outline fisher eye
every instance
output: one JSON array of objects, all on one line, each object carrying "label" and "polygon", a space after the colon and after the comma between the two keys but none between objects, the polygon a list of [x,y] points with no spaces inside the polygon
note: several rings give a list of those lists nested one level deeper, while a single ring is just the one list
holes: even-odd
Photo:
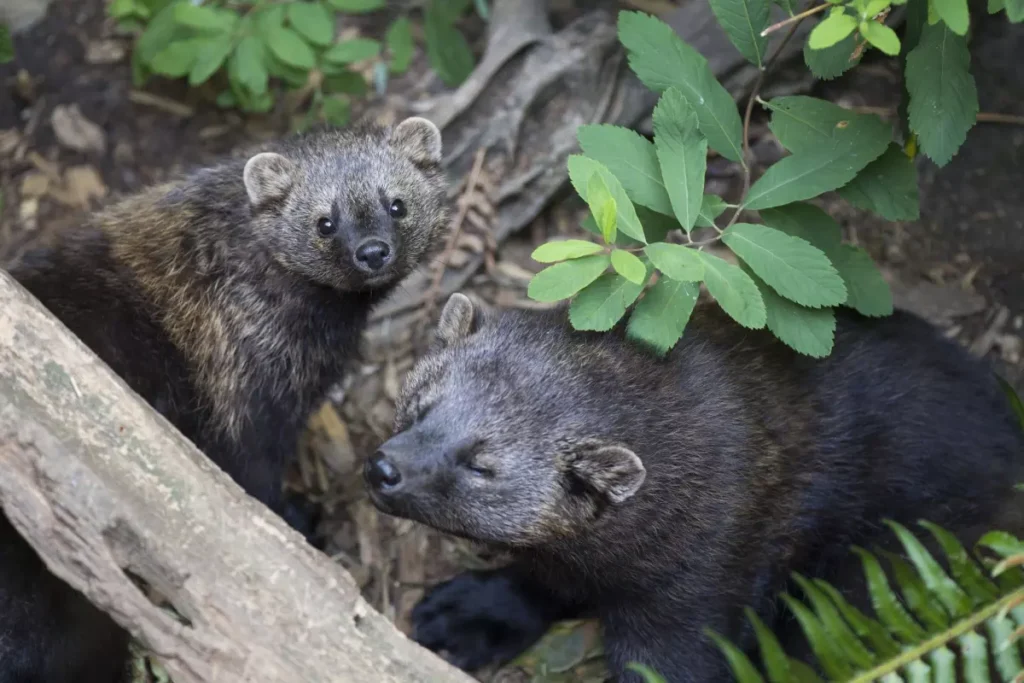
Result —
[{"label": "fisher eye", "polygon": [[401,199],[394,199],[390,205],[389,210],[389,214],[391,217],[396,219],[404,217],[408,212],[404,203]]},{"label": "fisher eye", "polygon": [[487,459],[480,458],[480,452],[483,442],[479,440],[475,440],[460,447],[456,453],[456,462],[477,476],[488,478],[492,478],[496,475],[493,467],[488,466]]},{"label": "fisher eye", "polygon": [[416,421],[420,421],[424,419],[430,411],[431,405],[425,404],[421,397],[417,397],[415,403],[415,408],[414,412]]},{"label": "fisher eye", "polygon": [[328,237],[336,232],[336,225],[329,217],[321,217],[317,223],[317,228],[320,235],[324,237]]}]

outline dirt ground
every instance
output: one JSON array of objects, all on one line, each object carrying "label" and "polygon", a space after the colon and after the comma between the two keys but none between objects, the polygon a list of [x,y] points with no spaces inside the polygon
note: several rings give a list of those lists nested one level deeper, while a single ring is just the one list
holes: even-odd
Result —
[{"label": "dirt ground", "polygon": [[[289,127],[287,111],[247,119],[209,105],[209,93],[193,92],[176,83],[155,82],[138,91],[132,86],[127,58],[131,41],[104,18],[102,0],[55,0],[43,21],[16,39],[17,62],[0,68],[0,188],[4,202],[0,217],[0,265],[16,259],[23,250],[75,225],[86,211],[115,196],[164,179],[191,165],[202,164],[240,145],[283,133]],[[1024,383],[1024,196],[1019,191],[1024,150],[1024,125],[988,123],[976,125],[959,155],[944,170],[921,162],[922,217],[918,222],[898,224],[880,222],[837,201],[826,204],[844,224],[850,239],[867,247],[891,281],[898,304],[930,318],[979,355],[985,355],[1020,389]],[[409,523],[382,517],[365,501],[357,471],[362,459],[389,435],[395,397],[403,374],[414,360],[411,339],[376,343],[387,334],[386,320],[376,330],[350,375],[312,420],[291,485],[324,504],[326,551],[356,577],[370,602],[407,630],[410,611],[425,587],[467,566],[481,566],[491,561],[465,546]],[[579,204],[569,200],[546,209],[529,228],[499,247],[492,264],[472,279],[469,287],[497,305],[529,306],[524,289],[536,265],[527,257],[535,244],[578,224]],[[1024,82],[1015,71],[1024,43],[1024,33],[1001,17],[980,19],[973,38],[973,61],[983,112],[1024,115]],[[591,625],[558,631],[523,664],[528,673],[503,671],[501,680],[598,681],[601,677],[594,630]],[[845,79],[815,87],[819,95],[848,106],[893,110],[898,100],[898,80],[891,64],[869,60]],[[422,53],[415,71],[388,96],[368,101],[368,111],[385,112],[421,97],[424,87],[412,88],[424,70]],[[725,189],[739,177],[722,167],[716,182]],[[482,239],[470,234],[460,246],[472,249]],[[772,147],[770,138],[754,148]]]}]

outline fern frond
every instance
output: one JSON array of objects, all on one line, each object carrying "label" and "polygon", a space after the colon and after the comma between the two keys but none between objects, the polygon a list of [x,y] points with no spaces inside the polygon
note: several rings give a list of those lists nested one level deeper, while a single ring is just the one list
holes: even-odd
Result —
[{"label": "fern frond", "polygon": [[[906,557],[883,552],[891,573],[887,573],[876,555],[855,547],[865,572],[874,615],[866,615],[846,601],[837,589],[824,581],[793,575],[803,594],[802,600],[786,594],[781,597],[800,623],[819,667],[829,680],[850,683],[911,683],[937,681],[989,682],[993,677],[1006,682],[1024,679],[1024,542],[1005,532],[991,532],[980,539],[972,554],[967,551],[952,533],[933,523],[919,523],[935,538],[947,561],[948,572],[911,530],[894,522],[886,522],[901,541]],[[788,657],[774,635],[749,609],[746,615],[754,628],[764,670],[770,683],[802,683],[821,680],[809,667]],[[744,683],[765,681],[756,665],[735,646],[715,634],[714,641],[722,648],[737,679]]]}]

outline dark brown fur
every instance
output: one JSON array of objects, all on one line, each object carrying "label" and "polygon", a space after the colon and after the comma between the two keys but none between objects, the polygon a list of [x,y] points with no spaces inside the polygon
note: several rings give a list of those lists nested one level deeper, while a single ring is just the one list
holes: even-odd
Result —
[{"label": "dark brown fur", "polygon": [[[140,394],[251,494],[280,514],[287,512],[280,481],[307,416],[341,374],[356,345],[370,309],[440,244],[448,222],[445,180],[440,165],[440,133],[424,119],[410,119],[391,130],[371,127],[349,131],[320,131],[279,142],[132,196],[93,216],[83,228],[66,234],[55,247],[28,255],[11,273]],[[56,641],[81,637],[81,629],[40,628],[36,634],[15,616],[0,614],[0,651],[5,633],[23,632],[12,644],[37,654],[13,674],[0,663],[0,682],[33,680],[57,650]],[[108,682],[99,672],[95,659],[113,655],[86,651],[66,677],[48,678],[48,683]],[[359,258],[359,248],[371,240],[389,245],[388,257],[372,267]],[[6,532],[0,539],[1,553],[22,543],[16,535]],[[11,567],[0,578],[0,594],[14,584]],[[334,232],[326,235],[319,226],[328,220]],[[103,618],[101,628],[114,627]]]},{"label": "dark brown fur", "polygon": [[680,344],[663,360],[626,341],[620,330],[606,335],[571,331],[564,312],[483,314],[457,295],[441,317],[437,346],[411,371],[399,400],[396,433],[365,467],[371,497],[380,508],[512,552],[516,564],[497,572],[465,574],[433,590],[414,612],[417,640],[468,668],[511,657],[542,632],[550,620],[589,611],[602,619],[609,662],[618,681],[640,681],[623,669],[630,660],[648,664],[673,683],[727,681],[724,660],[701,632],[708,626],[749,648],[752,643],[741,612],[749,604],[773,627],[794,630],[775,600],[793,571],[838,581],[845,591],[856,586],[840,573],[855,565],[848,548],[893,538],[881,521],[887,517],[912,526],[922,517],[947,527],[969,543],[982,531],[1004,525],[1020,530],[1022,507],[1010,487],[1024,478],[1024,438],[991,371],[909,313],[874,320],[838,310],[835,351],[821,362],[795,354],[764,331],[743,330],[713,305],[697,307]]}]

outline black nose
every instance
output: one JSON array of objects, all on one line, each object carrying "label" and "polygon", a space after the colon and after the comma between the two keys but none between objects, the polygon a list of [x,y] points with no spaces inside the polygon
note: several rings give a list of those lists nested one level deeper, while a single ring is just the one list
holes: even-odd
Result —
[{"label": "black nose", "polygon": [[384,453],[377,451],[366,463],[364,469],[365,478],[372,488],[377,490],[393,487],[400,483],[402,478],[400,473],[396,467],[387,459]]},{"label": "black nose", "polygon": [[357,262],[361,267],[370,271],[377,271],[384,267],[390,260],[392,249],[388,243],[378,239],[369,239],[358,246],[355,252],[355,257]]}]

